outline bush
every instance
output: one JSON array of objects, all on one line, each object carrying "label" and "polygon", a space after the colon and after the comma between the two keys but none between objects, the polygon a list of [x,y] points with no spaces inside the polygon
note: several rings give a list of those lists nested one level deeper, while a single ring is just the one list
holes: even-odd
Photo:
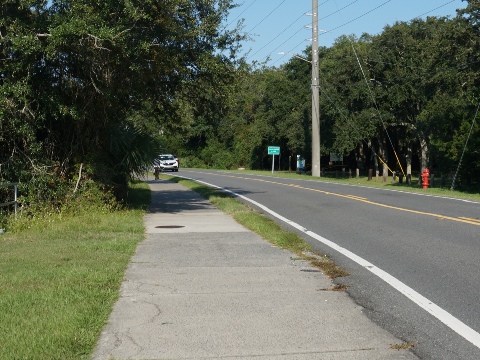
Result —
[{"label": "bush", "polygon": [[54,176],[37,176],[33,178],[28,182],[23,182],[19,184],[19,211],[16,218],[11,214],[4,216],[0,216],[0,220],[5,227],[10,231],[17,231],[35,226],[40,226],[62,218],[62,217],[83,214],[94,210],[97,212],[107,213],[121,208],[122,204],[114,196],[112,189],[90,179],[86,176],[81,179],[77,192],[75,190],[76,181],[66,181]]},{"label": "bush", "polygon": [[180,163],[180,167],[193,168],[207,168],[208,166],[202,160],[195,156],[187,156],[180,159],[179,158]]}]

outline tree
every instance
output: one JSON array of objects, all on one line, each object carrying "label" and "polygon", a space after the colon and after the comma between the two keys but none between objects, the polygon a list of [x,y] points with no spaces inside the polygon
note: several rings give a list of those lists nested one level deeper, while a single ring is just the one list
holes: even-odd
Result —
[{"label": "tree", "polygon": [[[0,150],[1,177],[13,181],[19,180],[26,182],[33,176],[54,176],[70,179],[80,163],[89,164],[85,167],[91,177],[104,184],[123,186],[131,175],[149,165],[160,150],[156,137],[159,131],[175,127],[181,113],[182,99],[196,100],[201,95],[192,91],[194,83],[212,89],[215,81],[231,71],[241,37],[237,31],[221,31],[221,25],[232,5],[230,0],[170,1],[147,0],[93,2],[85,0],[68,1],[55,0],[50,4],[44,1],[9,0],[2,10],[0,25],[0,67],[1,137],[9,139],[2,143]],[[140,120],[139,114],[147,115],[148,119]]]},{"label": "tree", "polygon": [[[371,61],[371,38],[365,34],[359,39],[343,36],[337,39],[334,45],[325,52],[321,59],[321,94],[323,106],[321,111],[324,122],[322,133],[329,150],[337,154],[346,155],[355,150],[356,168],[360,170],[369,165],[370,159],[373,155],[370,150],[374,147],[371,140],[381,134],[382,122],[388,119],[385,114],[380,113],[376,107],[376,97],[373,93],[375,82],[375,78]],[[373,83],[366,83],[366,78]],[[381,96],[381,93],[376,92],[376,96]]]}]

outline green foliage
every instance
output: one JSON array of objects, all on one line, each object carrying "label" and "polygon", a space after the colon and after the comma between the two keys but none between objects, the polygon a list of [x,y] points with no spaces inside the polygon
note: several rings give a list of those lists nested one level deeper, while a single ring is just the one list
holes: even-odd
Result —
[{"label": "green foliage", "polygon": [[92,211],[108,213],[121,209],[123,206],[116,198],[111,188],[106,187],[100,183],[89,179],[87,174],[84,174],[76,192],[74,192],[75,185],[72,183],[65,183],[60,180],[53,182],[52,177],[37,178],[29,184],[19,184],[19,211],[16,217],[12,214],[7,217],[6,227],[8,231],[17,232],[24,229],[41,227],[48,223],[57,221],[66,216],[79,215]]},{"label": "green foliage", "polygon": [[[359,38],[352,36],[340,36],[332,47],[319,49],[320,61],[320,110],[322,155],[332,152],[344,155],[344,166],[365,171],[371,167],[377,170],[418,171],[427,166],[438,176],[450,176],[459,168],[459,187],[480,189],[480,169],[478,165],[478,119],[474,120],[479,99],[480,67],[479,7],[475,1],[467,1],[467,7],[459,12],[457,18],[432,17],[387,25],[383,32],[374,36],[366,34]],[[308,47],[301,56],[295,56],[281,68],[259,68],[239,67],[235,85],[236,97],[227,108],[222,108],[221,117],[208,123],[204,117],[193,114],[190,121],[199,136],[187,149],[198,156],[204,165],[223,168],[247,167],[264,170],[272,165],[265,149],[271,144],[282,148],[282,167],[287,168],[288,157],[303,154],[309,163],[311,144],[311,93],[309,85],[311,80],[311,67],[308,60],[312,51]],[[326,155],[322,160],[322,168],[329,165]],[[466,140],[473,122],[472,136]],[[460,162],[465,147],[464,161]],[[234,154],[232,163],[229,154]]]},{"label": "green foliage", "polygon": [[[208,129],[216,125],[228,101],[225,97],[233,72],[238,43],[243,37],[236,31],[220,30],[232,5],[230,0],[168,1],[151,0],[122,2],[114,1],[30,1],[10,0],[0,9],[0,178],[23,183],[23,195],[31,203],[65,197],[60,183],[70,186],[81,163],[88,169],[89,178],[113,189],[116,197],[125,198],[127,183],[132,177],[150,166],[163,147],[158,134],[195,129],[188,114],[193,113],[201,129],[200,119],[206,119],[200,137],[212,132]],[[225,84],[223,89],[214,85]]]},{"label": "green foliage", "polygon": [[[25,183],[23,196],[33,205],[36,188],[39,201],[60,201],[71,190],[81,163],[87,169],[88,179],[97,182],[120,198],[125,198],[128,181],[149,167],[159,152],[177,153],[184,167],[193,166],[229,169],[240,167],[263,169],[272,166],[266,150],[271,144],[282,148],[281,168],[290,168],[289,159],[301,155],[309,161],[311,149],[311,80],[310,47],[279,68],[249,66],[236,55],[245,36],[239,30],[227,31],[224,27],[228,10],[235,6],[228,0],[174,1],[162,2],[157,0],[118,2],[109,0],[102,2],[57,0],[52,2],[11,0],[1,9],[0,26],[0,179]],[[417,171],[426,166],[437,173],[448,174],[456,171],[466,143],[465,161],[460,167],[460,186],[480,185],[480,170],[478,166],[478,119],[468,144],[467,137],[479,101],[480,75],[479,5],[472,0],[453,18],[431,17],[388,25],[379,35],[340,36],[331,48],[320,48],[320,120],[322,154],[333,152],[344,155],[345,165],[362,169],[381,167],[384,160],[390,170],[413,166]],[[328,164],[328,158],[323,157],[322,168]],[[59,195],[52,194],[51,182]]]},{"label": "green foliage", "polygon": [[181,166],[188,168],[208,168],[208,166],[202,160],[197,157],[193,155],[188,155],[181,158]]}]

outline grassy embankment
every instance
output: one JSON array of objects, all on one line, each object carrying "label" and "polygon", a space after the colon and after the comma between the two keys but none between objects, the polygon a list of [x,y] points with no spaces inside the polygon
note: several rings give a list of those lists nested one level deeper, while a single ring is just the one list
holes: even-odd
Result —
[{"label": "grassy embankment", "polygon": [[128,209],[109,211],[94,208],[82,211],[75,216],[52,217],[48,219],[32,221],[33,225],[16,231],[9,231],[0,237],[0,359],[88,359],[116,300],[125,269],[137,245],[144,237],[143,215],[150,200],[150,193],[147,184],[137,183],[130,191],[131,204]]}]

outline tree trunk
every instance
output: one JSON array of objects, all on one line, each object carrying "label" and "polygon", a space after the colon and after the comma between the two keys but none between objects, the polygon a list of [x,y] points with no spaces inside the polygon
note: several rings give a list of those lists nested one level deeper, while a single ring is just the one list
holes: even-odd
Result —
[{"label": "tree trunk", "polygon": [[369,164],[369,180],[371,180],[371,175],[372,165],[373,163],[373,168],[375,171],[376,176],[376,180],[378,180],[378,158],[375,150],[370,139],[368,141],[368,146],[371,150],[371,156]]},{"label": "tree trunk", "polygon": [[407,149],[406,160],[406,173],[407,175],[411,175],[412,165],[412,151],[411,144],[410,142]]},{"label": "tree trunk", "polygon": [[424,138],[422,134],[419,138],[420,147],[419,151],[420,165],[420,172],[424,172],[422,171],[428,166],[429,160],[429,150],[427,142],[425,138]]},{"label": "tree trunk", "polygon": [[385,182],[387,181],[388,173],[388,166],[387,168],[388,160],[388,153],[385,138],[384,138],[380,140],[379,145],[379,155],[381,158],[383,162],[382,163],[382,173],[383,181]]},{"label": "tree trunk", "polygon": [[406,174],[407,178],[406,180],[409,185],[411,184],[411,179],[412,161],[412,149],[411,142],[409,142],[408,145],[406,157]]},{"label": "tree trunk", "polygon": [[356,167],[357,165],[356,173],[356,178],[360,177],[359,176],[360,170],[361,169],[364,167],[365,161],[365,155],[362,142],[359,142],[357,146],[357,151],[355,152],[356,156]]}]

